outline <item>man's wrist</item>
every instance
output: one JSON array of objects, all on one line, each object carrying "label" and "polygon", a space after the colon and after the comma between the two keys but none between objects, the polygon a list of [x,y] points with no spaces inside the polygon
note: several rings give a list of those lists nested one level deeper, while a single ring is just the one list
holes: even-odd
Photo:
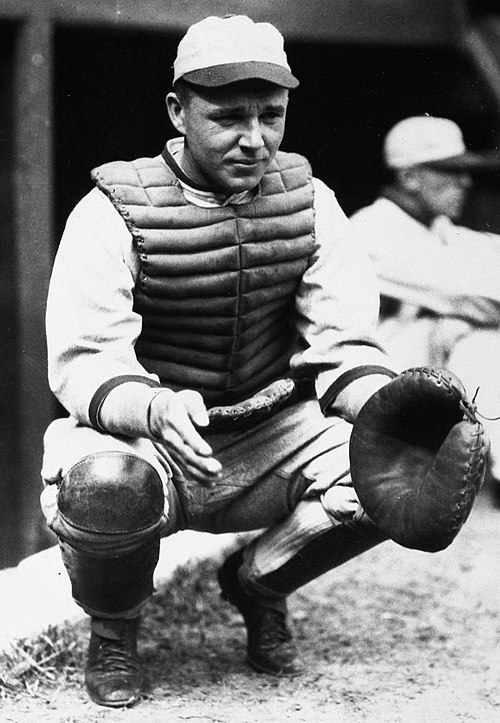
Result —
[{"label": "man's wrist", "polygon": [[[155,393],[162,389],[157,383],[150,384],[151,379],[143,378],[138,380],[134,379],[124,380],[110,389],[103,398],[99,407],[98,424],[97,428],[104,433],[119,434],[134,438],[151,436],[148,421],[148,410]],[[142,380],[147,379],[146,383]]]},{"label": "man's wrist", "polygon": [[153,439],[160,439],[160,431],[158,428],[157,419],[155,413],[154,406],[156,398],[161,394],[167,393],[172,394],[174,393],[170,388],[162,387],[152,390],[149,403],[148,404],[146,412],[146,427],[149,437]]},{"label": "man's wrist", "polygon": [[[352,393],[352,385],[360,380],[365,380],[370,377],[378,377],[377,381],[369,381],[362,384],[355,384],[358,390],[364,389],[379,388],[390,379],[396,378],[397,373],[390,369],[381,365],[370,364],[372,365],[361,365],[348,370],[339,376],[330,386],[322,396],[319,401],[322,412],[326,416],[333,414],[336,407],[340,407],[344,406],[341,399],[346,397],[344,390],[349,389],[349,397]],[[367,395],[363,402],[367,400]],[[354,396],[360,396],[359,393]]]}]

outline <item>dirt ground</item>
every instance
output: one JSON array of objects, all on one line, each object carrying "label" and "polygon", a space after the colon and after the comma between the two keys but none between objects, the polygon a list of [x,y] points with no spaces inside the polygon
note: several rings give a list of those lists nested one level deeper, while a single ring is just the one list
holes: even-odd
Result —
[{"label": "dirt ground", "polygon": [[41,721],[59,723],[180,723],[186,721],[201,723],[361,723],[445,723],[459,721],[500,722],[500,508],[494,504],[491,486],[485,486],[463,531],[448,550],[435,554],[408,551],[389,541],[303,588],[290,599],[292,619],[307,672],[294,679],[277,679],[252,672],[244,663],[244,629],[236,612],[219,598],[211,563],[178,575],[175,585],[159,591],[149,606],[142,625],[141,650],[149,675],[149,692],[137,706],[126,710],[105,709],[88,701],[82,686],[82,674],[78,663],[85,654],[87,628],[72,630],[74,668],[53,669],[52,680],[34,677],[0,701],[0,721],[18,723]]}]

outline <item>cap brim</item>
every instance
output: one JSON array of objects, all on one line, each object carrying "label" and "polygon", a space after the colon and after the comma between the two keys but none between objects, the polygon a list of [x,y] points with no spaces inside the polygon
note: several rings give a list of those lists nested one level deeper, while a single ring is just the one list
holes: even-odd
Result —
[{"label": "cap brim", "polygon": [[186,73],[182,76],[185,80],[193,84],[208,87],[215,87],[227,85],[239,81],[254,79],[261,79],[285,88],[292,89],[300,85],[298,80],[286,67],[271,63],[251,61],[239,63],[231,63],[211,66]]},{"label": "cap brim", "polygon": [[500,151],[489,151],[482,153],[467,152],[458,155],[443,159],[429,161],[422,164],[433,169],[447,171],[445,170],[453,171],[496,170],[500,169]]}]

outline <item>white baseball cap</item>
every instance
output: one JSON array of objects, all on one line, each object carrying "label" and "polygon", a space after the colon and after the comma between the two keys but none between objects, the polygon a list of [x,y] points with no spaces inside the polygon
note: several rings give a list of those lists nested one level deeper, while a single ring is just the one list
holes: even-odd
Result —
[{"label": "white baseball cap", "polygon": [[428,116],[413,116],[405,119],[397,123],[388,133],[385,139],[383,151],[385,164],[388,168],[399,169],[423,164],[444,170],[467,170],[483,166],[485,162],[485,157],[467,150],[461,130],[457,124],[450,119]]},{"label": "white baseball cap", "polygon": [[281,34],[272,24],[265,22],[255,22],[242,14],[223,17],[210,16],[191,26],[179,43],[177,56],[174,62],[174,83],[182,77],[187,81],[199,85],[211,87],[220,86],[242,80],[259,78],[286,88],[296,88],[300,82],[292,75],[284,48],[284,40]]}]

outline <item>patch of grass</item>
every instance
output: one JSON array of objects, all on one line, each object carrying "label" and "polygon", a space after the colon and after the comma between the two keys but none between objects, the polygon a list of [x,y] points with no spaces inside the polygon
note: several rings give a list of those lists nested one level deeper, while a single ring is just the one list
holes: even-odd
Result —
[{"label": "patch of grass", "polygon": [[155,635],[153,628],[155,622],[175,628],[179,625],[195,625],[203,621],[204,625],[216,624],[220,622],[222,604],[219,607],[219,590],[216,578],[217,562],[206,560],[193,565],[187,565],[177,570],[170,581],[157,591],[147,603],[144,609],[144,619],[142,627],[144,632]]},{"label": "patch of grass", "polygon": [[[224,621],[224,614],[231,614],[223,609],[223,604],[218,605],[218,589],[215,580],[215,562],[201,562],[196,565],[180,568],[174,575],[173,579],[156,593],[145,606],[141,624],[140,641],[144,657],[161,661],[166,646],[178,648],[181,656],[183,645],[198,646],[203,640],[203,630],[212,625],[219,624]],[[48,697],[55,688],[80,687],[88,643],[89,629],[88,620],[76,625],[51,627],[35,638],[22,640],[9,652],[0,653],[0,699],[14,698],[25,695]]]},{"label": "patch of grass", "polygon": [[19,641],[11,651],[0,654],[0,699],[25,695],[33,696],[49,690],[75,684],[83,664],[85,644],[83,632],[79,626],[50,627],[35,639]]}]

